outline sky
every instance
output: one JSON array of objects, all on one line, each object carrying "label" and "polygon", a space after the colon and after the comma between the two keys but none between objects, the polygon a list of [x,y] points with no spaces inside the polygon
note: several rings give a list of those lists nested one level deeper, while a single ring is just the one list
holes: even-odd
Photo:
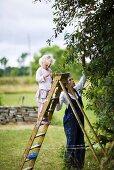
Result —
[{"label": "sky", "polygon": [[[18,66],[17,60],[21,55],[22,53],[27,52],[32,54],[27,57],[29,59],[26,61],[26,65],[29,65],[30,62],[33,58],[33,54],[35,53],[39,53],[40,49],[45,47],[49,45],[45,42],[54,34],[53,29],[55,26],[53,22],[53,18],[52,9],[51,10],[52,3],[47,3],[43,0],[42,0],[41,4],[40,2],[35,3],[31,2],[34,0],[0,0],[0,58],[5,57],[9,60],[8,61],[7,65],[12,66]],[[52,44],[53,45],[58,45],[63,48],[64,46],[65,48],[63,35],[60,35],[57,39],[56,38]]]}]

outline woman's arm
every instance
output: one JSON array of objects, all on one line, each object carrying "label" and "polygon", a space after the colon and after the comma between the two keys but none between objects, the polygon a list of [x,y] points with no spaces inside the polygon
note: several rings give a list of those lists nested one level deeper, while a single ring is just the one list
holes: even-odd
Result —
[{"label": "woman's arm", "polygon": [[62,91],[59,97],[59,103],[57,104],[56,109],[57,111],[61,110],[62,106],[64,102],[64,93]]},{"label": "woman's arm", "polygon": [[78,83],[74,88],[76,88],[78,90],[84,89],[83,88],[86,81],[86,78],[84,74],[83,74]]}]

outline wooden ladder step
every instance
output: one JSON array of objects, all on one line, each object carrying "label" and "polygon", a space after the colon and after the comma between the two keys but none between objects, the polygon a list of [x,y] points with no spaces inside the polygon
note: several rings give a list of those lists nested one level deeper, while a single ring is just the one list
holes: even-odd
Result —
[{"label": "wooden ladder step", "polygon": [[53,109],[48,109],[48,112],[53,112],[55,110]]},{"label": "wooden ladder step", "polygon": [[28,158],[24,161],[26,162],[30,161],[34,159],[35,159],[37,158],[28,159]]},{"label": "wooden ladder step", "polygon": [[36,148],[40,148],[41,146],[41,144],[38,144],[33,146],[29,149],[31,150]]},{"label": "wooden ladder step", "polygon": [[60,97],[55,97],[51,98],[51,100],[55,100],[59,98]]},{"label": "wooden ladder step", "polygon": [[28,168],[24,168],[23,170],[32,170],[34,168],[30,167],[26,167]]},{"label": "wooden ladder step", "polygon": [[35,138],[45,135],[45,133],[39,133],[41,134],[37,134],[35,137]]},{"label": "wooden ladder step", "polygon": [[30,160],[30,159],[26,159],[25,162],[31,161]]},{"label": "wooden ladder step", "polygon": [[55,110],[53,109],[50,109],[46,110],[46,112],[53,112]]}]

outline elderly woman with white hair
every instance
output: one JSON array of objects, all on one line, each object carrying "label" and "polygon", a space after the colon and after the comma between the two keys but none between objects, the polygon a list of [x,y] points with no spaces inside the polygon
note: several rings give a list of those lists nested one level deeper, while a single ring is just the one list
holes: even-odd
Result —
[{"label": "elderly woman with white hair", "polygon": [[[42,66],[38,68],[36,72],[36,81],[38,82],[39,88],[37,95],[38,99],[38,118],[42,110],[44,104],[48,95],[48,93],[50,90],[52,85],[53,79],[52,74],[52,70],[50,69],[51,65],[53,65],[55,62],[55,60],[52,55],[46,54],[47,55],[43,55],[39,60],[39,65]],[[47,122],[48,124],[48,119],[46,115],[44,115],[44,117],[42,121],[42,123],[46,124]]]}]

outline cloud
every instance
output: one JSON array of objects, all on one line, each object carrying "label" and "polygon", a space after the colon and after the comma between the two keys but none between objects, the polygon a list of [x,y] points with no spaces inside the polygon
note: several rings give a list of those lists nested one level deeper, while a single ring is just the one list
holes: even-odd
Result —
[{"label": "cloud", "polygon": [[[4,56],[6,56],[7,57],[9,61],[9,65],[16,65],[16,61],[19,56],[24,52],[31,50],[31,53],[34,53],[47,45],[46,40],[52,36],[53,32],[53,27],[54,27],[51,7],[51,3],[46,4],[43,0],[42,3],[32,3],[32,0],[1,0],[0,3],[0,20],[1,24],[0,31],[0,58]],[[63,45],[63,41],[61,39],[61,35],[60,38],[56,40],[53,44]],[[29,42],[30,40],[31,47],[29,47]],[[13,58],[13,63],[12,61]]]}]

